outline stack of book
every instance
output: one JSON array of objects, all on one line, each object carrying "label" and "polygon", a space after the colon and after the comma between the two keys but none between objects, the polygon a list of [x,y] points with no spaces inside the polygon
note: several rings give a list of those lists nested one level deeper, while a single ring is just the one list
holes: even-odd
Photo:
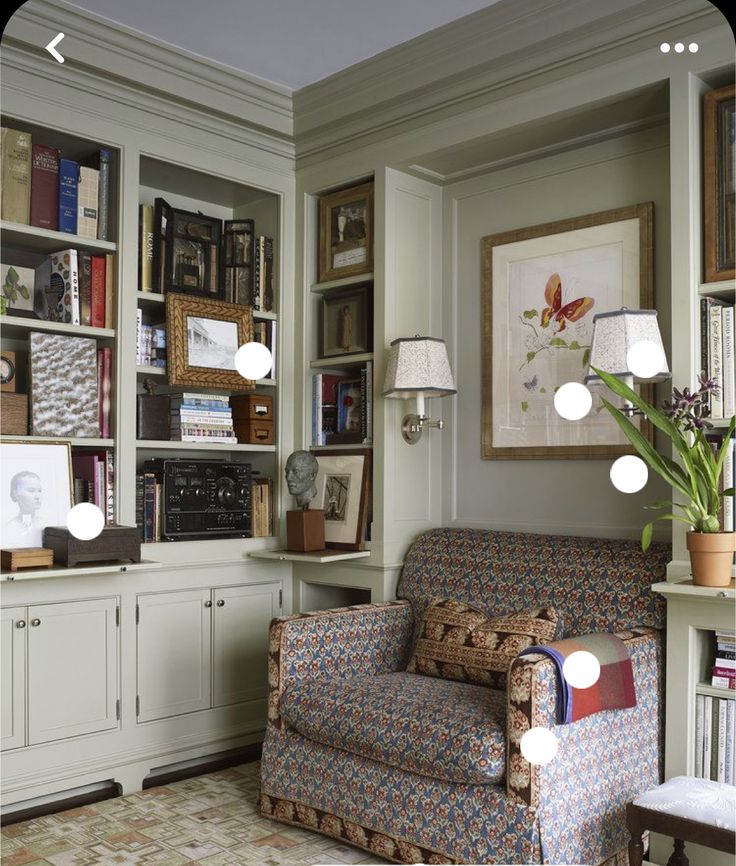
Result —
[{"label": "stack of book", "polygon": [[[719,490],[721,494],[734,486],[736,461],[736,437],[731,439],[726,446],[723,468],[719,481]],[[736,531],[736,518],[734,504],[734,498],[730,496],[721,496],[718,514],[718,519],[722,531]],[[723,445],[724,439],[722,433],[714,432],[706,433],[706,438],[711,444],[715,452],[719,453]]]},{"label": "stack of book", "polygon": [[238,444],[233,427],[232,409],[229,404],[229,397],[225,394],[183,392],[170,395],[170,440],[194,443],[206,442],[212,444]]},{"label": "stack of book", "polygon": [[251,490],[252,537],[265,537],[274,535],[272,506],[273,498],[273,482],[271,478],[252,478]]},{"label": "stack of book", "polygon": [[34,142],[30,133],[2,126],[2,220],[103,240],[109,240],[111,151],[103,148],[81,161],[64,158],[57,148]]},{"label": "stack of book", "polygon": [[717,687],[736,689],[736,631],[716,631],[717,649],[711,673],[712,674],[711,685]]},{"label": "stack of book", "polygon": [[142,311],[139,307],[137,311],[136,334],[136,365],[166,368],[166,324],[158,324],[154,325],[144,324],[142,320]]},{"label": "stack of book", "polygon": [[718,384],[718,391],[711,395],[711,417],[717,419],[723,418],[730,419],[736,412],[736,390],[734,340],[735,336],[735,307],[725,301],[714,298],[707,297],[701,299],[701,368]]},{"label": "stack of book", "polygon": [[736,701],[732,698],[720,698],[702,694],[696,694],[696,710],[695,777],[733,784],[736,780],[736,768],[734,764],[736,757],[736,750],[734,740],[736,735],[735,716]]},{"label": "stack of book", "polygon": [[151,543],[161,541],[161,529],[163,513],[163,485],[158,475],[152,471],[136,474],[136,522],[142,543]]},{"label": "stack of book", "polygon": [[349,375],[327,372],[314,374],[312,385],[312,445],[367,444],[372,443],[372,361],[367,361],[358,374]]},{"label": "stack of book", "polygon": [[74,500],[75,504],[87,502],[97,505],[105,515],[106,524],[115,524],[114,499],[114,485],[115,479],[113,450],[87,451],[83,452],[73,452],[72,457]]}]

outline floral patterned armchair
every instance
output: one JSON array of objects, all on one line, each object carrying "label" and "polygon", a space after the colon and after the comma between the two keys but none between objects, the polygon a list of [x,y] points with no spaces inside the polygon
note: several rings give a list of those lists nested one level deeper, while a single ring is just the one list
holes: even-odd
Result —
[{"label": "floral patterned armchair", "polygon": [[[408,552],[395,601],[278,618],[270,625],[269,718],[262,759],[261,808],[264,815],[327,834],[397,862],[538,864],[547,863],[626,864],[625,804],[638,793],[660,783],[662,765],[663,601],[648,588],[663,577],[670,548],[657,544],[645,555],[635,542],[440,528],[421,535]],[[604,711],[567,725],[556,725],[557,681],[552,662],[535,654],[514,659],[505,691],[405,672],[418,624],[430,600],[439,596],[465,602],[493,616],[544,604],[553,606],[562,615],[566,637],[603,630],[617,632],[630,648],[638,703],[633,709]],[[553,728],[560,745],[556,758],[545,766],[532,766],[521,755],[519,744],[523,732],[536,725]]]}]

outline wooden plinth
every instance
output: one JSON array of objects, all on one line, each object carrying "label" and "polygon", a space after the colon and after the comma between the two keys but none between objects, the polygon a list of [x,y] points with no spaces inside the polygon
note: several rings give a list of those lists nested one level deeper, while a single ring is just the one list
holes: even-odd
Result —
[{"label": "wooden plinth", "polygon": [[293,510],[286,512],[287,538],[287,550],[291,551],[302,552],[321,550],[325,549],[325,523],[323,510]]}]

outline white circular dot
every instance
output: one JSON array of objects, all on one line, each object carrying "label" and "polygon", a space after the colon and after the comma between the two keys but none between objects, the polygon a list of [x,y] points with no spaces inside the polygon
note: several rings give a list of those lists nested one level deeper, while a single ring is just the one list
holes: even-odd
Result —
[{"label": "white circular dot", "polygon": [[79,503],[69,510],[67,517],[67,527],[72,535],[79,540],[90,540],[99,536],[105,524],[105,516],[97,505],[90,503]]},{"label": "white circular dot", "polygon": [[557,739],[551,730],[541,727],[534,727],[524,733],[520,742],[520,748],[523,756],[530,764],[543,765],[549,763],[557,754],[559,744]]},{"label": "white circular dot", "polygon": [[576,382],[569,382],[562,385],[554,395],[554,405],[557,412],[560,416],[568,420],[579,420],[587,415],[592,405],[592,396],[586,385]]},{"label": "white circular dot", "polygon": [[273,364],[271,352],[264,344],[257,342],[249,342],[239,347],[234,358],[235,367],[240,375],[249,380],[258,380],[264,378],[271,369]]},{"label": "white circular dot", "polygon": [[648,478],[648,468],[642,459],[634,455],[625,455],[620,457],[612,464],[610,472],[610,479],[615,488],[624,493],[634,493],[639,491],[646,485]]},{"label": "white circular dot", "polygon": [[640,340],[632,345],[627,352],[627,362],[628,370],[632,372],[635,377],[642,379],[650,379],[662,372],[665,367],[665,358],[664,353],[660,345],[650,340]]},{"label": "white circular dot", "polygon": [[688,48],[691,53],[695,53],[699,50],[699,46],[697,42],[693,42],[689,43]]},{"label": "white circular dot", "polygon": [[679,42],[675,43],[674,48],[675,52],[680,53],[684,51],[685,47],[683,43]]},{"label": "white circular dot", "polygon": [[572,652],[565,660],[563,667],[563,675],[568,683],[576,689],[587,689],[598,681],[600,674],[600,665],[597,658],[591,653],[583,650]]},{"label": "white circular dot", "polygon": [[668,53],[670,50],[670,44],[666,42],[662,42],[660,46],[660,51],[663,53]]}]

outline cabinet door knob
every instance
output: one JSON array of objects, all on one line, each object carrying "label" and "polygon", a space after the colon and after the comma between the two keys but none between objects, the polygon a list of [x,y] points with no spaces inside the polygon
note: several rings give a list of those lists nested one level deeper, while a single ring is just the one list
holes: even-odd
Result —
[{"label": "cabinet door knob", "polygon": [[37,627],[41,624],[41,620],[39,618],[35,618],[31,620],[31,626]]},{"label": "cabinet door knob", "polygon": [[16,628],[20,629],[25,628],[26,624],[25,620],[20,619],[16,623]]},{"label": "cabinet door knob", "polygon": [[225,601],[223,599],[219,599],[216,603],[218,607],[221,607],[225,605]]},{"label": "cabinet door knob", "polygon": [[212,600],[208,600],[204,602],[204,606],[207,608],[211,608],[212,604]]}]

